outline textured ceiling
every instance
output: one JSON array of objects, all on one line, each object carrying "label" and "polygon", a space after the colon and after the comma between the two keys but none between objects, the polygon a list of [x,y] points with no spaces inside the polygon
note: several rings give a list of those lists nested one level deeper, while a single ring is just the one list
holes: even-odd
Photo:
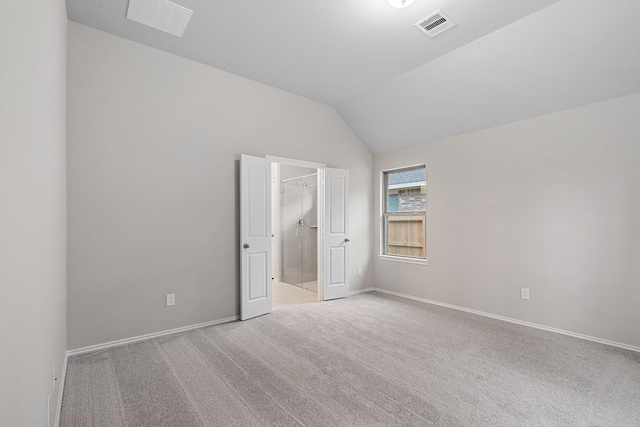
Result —
[{"label": "textured ceiling", "polygon": [[[640,40],[640,29],[632,20],[640,14],[640,0],[622,0],[607,2],[600,0],[418,0],[406,9],[392,9],[385,0],[238,0],[230,1],[194,0],[172,0],[195,11],[182,39],[178,38],[125,19],[129,0],[67,0],[68,15],[71,20],[335,106],[371,151],[379,152],[492,126],[640,91],[638,49],[634,47]],[[431,40],[412,24],[438,9],[442,10],[458,25]]]}]

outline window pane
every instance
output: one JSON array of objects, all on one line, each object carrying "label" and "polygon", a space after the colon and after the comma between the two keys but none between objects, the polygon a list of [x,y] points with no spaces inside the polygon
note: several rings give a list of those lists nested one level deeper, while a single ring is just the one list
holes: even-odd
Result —
[{"label": "window pane", "polygon": [[426,167],[421,167],[396,171],[386,172],[386,181],[387,185],[386,192],[386,212],[426,211],[427,207],[426,198]]},{"label": "window pane", "polygon": [[387,212],[397,212],[398,210],[398,196],[397,192],[394,194],[389,193],[388,196],[388,202]]},{"label": "window pane", "polygon": [[385,228],[387,232],[386,247],[385,254],[412,257],[425,258],[426,249],[425,245],[426,235],[425,222],[426,224],[426,217],[424,213],[416,215],[396,214],[390,213],[385,215]]}]

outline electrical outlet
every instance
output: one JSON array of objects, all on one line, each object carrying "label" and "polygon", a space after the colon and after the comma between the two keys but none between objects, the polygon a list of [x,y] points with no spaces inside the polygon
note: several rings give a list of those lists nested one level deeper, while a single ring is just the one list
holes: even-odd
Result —
[{"label": "electrical outlet", "polygon": [[362,275],[362,268],[360,267],[358,267],[357,271],[357,275],[360,276]]},{"label": "electrical outlet", "polygon": [[529,300],[530,298],[530,290],[527,288],[521,288],[521,298],[525,300]]},{"label": "electrical outlet", "polygon": [[167,294],[166,299],[166,305],[167,307],[176,305],[175,304],[175,294]]}]

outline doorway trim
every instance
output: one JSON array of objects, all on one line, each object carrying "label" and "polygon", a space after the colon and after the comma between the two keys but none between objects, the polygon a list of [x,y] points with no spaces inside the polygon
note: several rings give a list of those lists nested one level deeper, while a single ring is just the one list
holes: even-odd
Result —
[{"label": "doorway trim", "polygon": [[288,158],[268,155],[264,157],[273,163],[285,164],[293,166],[297,166],[311,168],[319,169],[323,169],[327,166],[323,163],[319,163],[302,160]]}]

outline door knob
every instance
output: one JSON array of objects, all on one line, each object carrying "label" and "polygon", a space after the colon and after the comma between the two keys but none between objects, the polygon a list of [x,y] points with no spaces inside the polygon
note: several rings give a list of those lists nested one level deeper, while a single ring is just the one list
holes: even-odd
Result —
[{"label": "door knob", "polygon": [[344,241],[344,242],[348,242],[351,240],[349,238],[345,238]]},{"label": "door knob", "polygon": [[246,249],[250,248],[250,245],[248,243],[244,243],[243,246],[244,249]]}]

